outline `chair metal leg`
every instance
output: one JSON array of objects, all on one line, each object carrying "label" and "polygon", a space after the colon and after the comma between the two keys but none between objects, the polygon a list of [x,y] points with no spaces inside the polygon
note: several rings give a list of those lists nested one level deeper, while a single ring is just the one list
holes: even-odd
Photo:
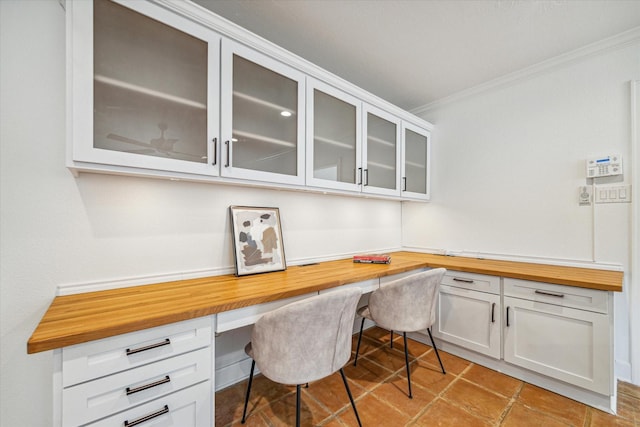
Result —
[{"label": "chair metal leg", "polygon": [[341,367],[340,371],[346,390],[350,401],[354,411],[358,424],[359,427],[362,427],[358,412],[357,411],[356,406],[351,393],[346,377],[342,368]]},{"label": "chair metal leg", "polygon": [[407,371],[408,386],[409,398],[412,398],[411,380],[410,377],[410,368],[408,354],[408,350],[406,332],[403,332],[404,346],[405,353],[406,373]]},{"label": "chair metal leg", "polygon": [[393,348],[393,336],[394,334],[392,329],[390,332],[390,348]]},{"label": "chair metal leg", "polygon": [[244,424],[246,419],[246,413],[251,389],[255,366],[255,362],[253,359],[251,367],[249,380],[246,393],[244,406],[242,419],[240,423]]},{"label": "chair metal leg", "polygon": [[365,319],[363,316],[361,323],[360,331],[359,335],[358,340],[355,357],[354,360],[354,366],[358,365],[357,364],[357,361],[361,340]]},{"label": "chair metal leg", "polygon": [[300,427],[300,393],[301,395],[300,385],[297,385],[296,388],[296,427]]},{"label": "chair metal leg", "polygon": [[441,367],[443,375],[444,374],[446,374],[445,369],[442,362],[437,348],[431,333],[431,328],[427,328],[433,348],[435,351],[436,355]]}]

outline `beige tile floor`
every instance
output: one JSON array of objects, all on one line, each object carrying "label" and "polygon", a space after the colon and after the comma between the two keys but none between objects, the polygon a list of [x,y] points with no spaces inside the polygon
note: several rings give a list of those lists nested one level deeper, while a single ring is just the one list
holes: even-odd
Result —
[{"label": "beige tile floor", "polygon": [[[402,337],[395,336],[393,350],[389,346],[389,333],[379,328],[370,328],[364,334],[357,368],[350,363],[344,368],[364,427],[383,426],[413,426],[417,427],[438,426],[498,426],[513,427],[542,426],[546,427],[565,426],[617,426],[640,427],[640,388],[621,382],[618,387],[618,415],[614,416],[444,352],[440,352],[447,374],[442,374],[432,348],[412,340],[408,342],[411,364],[413,399],[408,399]],[[357,426],[340,374],[336,374],[302,389],[301,426]],[[276,384],[261,376],[255,376],[245,427],[290,426],[295,424],[295,387]],[[242,382],[216,393],[216,427],[240,426],[246,382]]]}]

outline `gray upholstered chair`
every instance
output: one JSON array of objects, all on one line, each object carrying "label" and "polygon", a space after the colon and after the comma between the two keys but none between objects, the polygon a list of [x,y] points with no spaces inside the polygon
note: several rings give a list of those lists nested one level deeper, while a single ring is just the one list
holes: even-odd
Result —
[{"label": "gray upholstered chair", "polygon": [[254,371],[256,364],[264,376],[275,382],[290,385],[296,384],[296,426],[300,426],[300,385],[324,378],[340,370],[347,393],[359,425],[361,425],[357,410],[344,373],[343,367],[351,357],[353,325],[357,304],[361,296],[360,289],[342,289],[292,303],[263,315],[253,326],[251,341],[245,348],[246,353],[253,359],[246,394],[242,422],[246,421],[246,414]]},{"label": "gray upholstered chair", "polygon": [[362,318],[354,362],[356,367],[365,318],[375,322],[378,326],[391,331],[391,346],[393,346],[393,331],[403,332],[406,368],[408,382],[409,398],[412,398],[411,382],[406,333],[427,330],[443,374],[446,373],[430,330],[436,319],[436,305],[440,283],[446,271],[443,267],[407,276],[388,283],[371,293],[368,305],[360,308],[357,312]]}]

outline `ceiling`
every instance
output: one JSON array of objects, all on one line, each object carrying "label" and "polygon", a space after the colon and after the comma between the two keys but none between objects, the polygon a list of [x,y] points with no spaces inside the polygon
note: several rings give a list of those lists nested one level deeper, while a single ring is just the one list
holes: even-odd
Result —
[{"label": "ceiling", "polygon": [[563,54],[632,29],[640,29],[640,0],[343,0],[194,0],[199,4],[264,38],[388,101],[406,110],[412,110]]}]

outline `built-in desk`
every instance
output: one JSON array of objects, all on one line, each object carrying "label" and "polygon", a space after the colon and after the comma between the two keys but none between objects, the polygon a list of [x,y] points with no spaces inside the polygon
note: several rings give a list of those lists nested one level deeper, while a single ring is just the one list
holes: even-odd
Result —
[{"label": "built-in desk", "polygon": [[[364,294],[401,275],[427,268],[442,267],[462,273],[498,276],[507,280],[545,282],[549,286],[564,285],[609,292],[622,290],[622,272],[435,255],[407,252],[394,252],[391,264],[358,264],[349,259],[289,267],[286,271],[239,277],[228,275],[162,283],[56,297],[27,343],[28,354],[54,349],[54,427],[68,427],[80,425],[115,426],[153,418],[168,425],[197,427],[213,425],[215,408],[213,394],[218,380],[227,376],[225,364],[217,362],[215,334],[233,330],[236,338],[240,328],[252,324],[264,313],[288,302],[307,297],[341,286],[358,286]],[[606,409],[609,395],[597,394],[592,402]],[[231,376],[230,381],[240,380],[245,373],[240,366],[245,360],[239,360],[234,366],[240,375]],[[581,401],[582,389],[558,390]]]},{"label": "built-in desk", "polygon": [[28,341],[27,353],[35,353],[218,313],[306,294],[357,282],[369,280],[427,267],[442,267],[453,270],[610,291],[622,291],[623,272],[517,262],[445,256],[410,252],[395,252],[389,265],[357,264],[348,259],[303,266],[289,267],[286,271],[239,277],[226,275],[56,297]]}]

